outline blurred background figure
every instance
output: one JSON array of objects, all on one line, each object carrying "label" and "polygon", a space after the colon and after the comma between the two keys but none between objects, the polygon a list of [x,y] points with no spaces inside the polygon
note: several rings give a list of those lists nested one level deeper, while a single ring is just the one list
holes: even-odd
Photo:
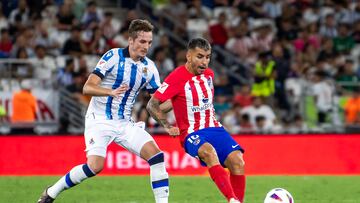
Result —
[{"label": "blurred background figure", "polygon": [[[31,80],[22,80],[21,83],[21,90],[17,92],[14,93],[12,100],[12,110],[11,121],[14,126],[12,133],[33,133],[33,129],[36,121],[36,110],[37,106],[36,102],[36,98],[31,92],[32,87]],[[16,125],[21,125],[19,126]]]}]

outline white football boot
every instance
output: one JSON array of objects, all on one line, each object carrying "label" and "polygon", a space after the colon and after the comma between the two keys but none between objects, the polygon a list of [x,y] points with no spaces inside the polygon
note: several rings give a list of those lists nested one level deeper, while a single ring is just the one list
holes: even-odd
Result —
[{"label": "white football boot", "polygon": [[233,198],[232,197],[229,201],[229,203],[242,203],[240,201]]}]

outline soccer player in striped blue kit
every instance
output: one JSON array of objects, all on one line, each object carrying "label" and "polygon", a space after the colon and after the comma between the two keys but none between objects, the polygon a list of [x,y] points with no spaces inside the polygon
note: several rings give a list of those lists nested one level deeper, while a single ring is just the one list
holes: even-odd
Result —
[{"label": "soccer player in striped blue kit", "polygon": [[[113,141],[117,144],[136,154],[148,162],[150,166],[150,174],[153,191],[156,203],[168,203],[169,189],[168,174],[165,167],[164,158],[164,154],[160,150],[151,135],[145,131],[143,126],[133,122],[131,118],[131,113],[136,97],[141,89],[145,89],[151,94],[155,92],[160,85],[159,74],[153,61],[146,57],[146,55],[152,43],[152,35],[153,27],[148,21],[137,19],[132,21],[129,27],[128,48],[116,48],[110,50],[102,56],[83,88],[83,93],[92,96],[86,115],[85,122],[85,136],[87,159],[87,163],[76,166],[53,185],[45,190],[37,203],[45,203],[52,202],[61,192],[74,186],[86,179],[96,175],[103,169],[108,145]],[[164,105],[162,110],[167,111],[172,106]]]}]

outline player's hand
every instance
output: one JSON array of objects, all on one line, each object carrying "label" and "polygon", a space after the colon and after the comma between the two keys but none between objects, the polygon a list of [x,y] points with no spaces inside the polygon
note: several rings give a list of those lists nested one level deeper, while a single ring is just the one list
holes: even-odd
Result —
[{"label": "player's hand", "polygon": [[121,86],[117,88],[112,90],[110,94],[112,97],[118,98],[122,93],[126,92],[129,88],[129,86],[125,84],[121,85]]},{"label": "player's hand", "polygon": [[178,127],[171,126],[167,128],[165,128],[165,130],[170,136],[175,137],[179,135],[180,135],[180,131]]}]

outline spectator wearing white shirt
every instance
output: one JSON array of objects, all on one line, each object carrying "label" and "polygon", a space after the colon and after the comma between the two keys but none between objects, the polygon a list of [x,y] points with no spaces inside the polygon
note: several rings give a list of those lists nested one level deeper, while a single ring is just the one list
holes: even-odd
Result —
[{"label": "spectator wearing white shirt", "polygon": [[265,121],[263,127],[269,130],[275,127],[276,117],[274,112],[269,105],[264,104],[262,98],[260,97],[255,97],[252,105],[245,107],[241,110],[241,115],[246,114],[248,114],[250,117],[250,122],[253,126],[257,126],[256,123],[256,119],[257,117],[261,116],[265,118]]},{"label": "spectator wearing white shirt", "polygon": [[325,80],[326,74],[324,71],[316,71],[313,78],[314,84],[312,88],[313,94],[315,100],[315,104],[318,111],[318,123],[321,124],[326,123],[327,118],[329,114],[330,114],[333,107],[333,89],[329,83]]},{"label": "spectator wearing white shirt", "polygon": [[35,73],[34,76],[39,79],[47,80],[49,83],[51,80],[51,79],[57,68],[56,65],[55,60],[52,56],[48,56],[46,53],[46,48],[42,45],[37,45],[35,48],[35,57],[31,58],[31,61],[34,62],[35,70],[34,68]]}]

